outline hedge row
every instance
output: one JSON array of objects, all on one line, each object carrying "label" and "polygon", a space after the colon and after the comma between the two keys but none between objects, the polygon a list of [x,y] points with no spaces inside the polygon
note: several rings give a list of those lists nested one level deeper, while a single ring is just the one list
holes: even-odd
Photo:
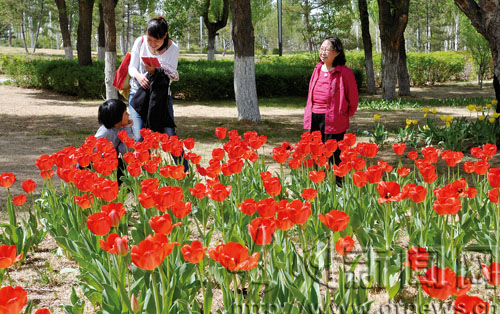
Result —
[{"label": "hedge row", "polygon": [[[15,56],[1,56],[0,61],[0,69],[15,79],[17,84],[22,86],[54,90],[60,93],[89,98],[103,98],[105,93],[104,80],[104,62],[95,62],[89,67],[80,67],[76,60],[44,60]],[[257,60],[255,67],[257,91],[258,97],[300,96],[304,98],[307,94],[308,84],[312,70],[318,60],[316,56],[295,55],[290,57],[264,56]],[[202,60],[196,61],[180,60],[178,69],[181,80],[171,85],[175,96],[189,100],[210,99],[230,99],[234,97],[233,78],[233,61],[210,61]],[[407,53],[409,75],[413,85],[463,79],[467,56],[459,52],[435,52],[430,54],[416,53]],[[348,65],[354,72],[358,86],[364,85],[364,55],[362,51],[347,54]],[[379,82],[381,77],[380,54],[374,54],[374,70]]]},{"label": "hedge row", "polygon": [[[421,53],[411,52],[407,53],[407,66],[412,86],[420,86],[426,84],[433,84],[439,82],[468,80],[468,76],[466,72],[467,60],[467,56],[466,52],[445,51],[447,52],[441,52]],[[363,50],[346,54],[346,56],[349,66],[362,69],[364,73],[365,64],[364,66],[365,59]],[[374,72],[379,86],[382,77],[381,60],[381,54],[375,53],[373,57]]]}]

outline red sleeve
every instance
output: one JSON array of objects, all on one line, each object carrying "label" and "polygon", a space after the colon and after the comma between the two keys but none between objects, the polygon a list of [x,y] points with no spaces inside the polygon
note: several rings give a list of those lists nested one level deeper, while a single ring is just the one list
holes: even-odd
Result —
[{"label": "red sleeve", "polygon": [[345,74],[345,78],[344,81],[346,84],[345,89],[346,87],[346,95],[349,102],[348,113],[349,117],[353,116],[356,111],[358,107],[358,99],[359,101],[358,93],[358,89],[354,74],[353,74],[352,70],[348,69]]}]

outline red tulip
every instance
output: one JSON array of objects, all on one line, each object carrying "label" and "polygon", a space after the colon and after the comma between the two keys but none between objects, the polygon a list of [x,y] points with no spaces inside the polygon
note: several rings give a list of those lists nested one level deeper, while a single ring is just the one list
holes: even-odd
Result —
[{"label": "red tulip", "polygon": [[406,148],[406,147],[405,143],[394,143],[392,146],[392,148],[395,154],[398,155],[402,155],[404,152]]},{"label": "red tulip", "polygon": [[264,180],[263,183],[265,189],[268,194],[272,197],[274,197],[278,196],[281,192],[281,184],[279,178],[275,177],[272,177],[272,178]]},{"label": "red tulip", "polygon": [[337,241],[336,245],[335,249],[336,248],[337,253],[343,256],[347,253],[352,251],[354,248],[355,241],[349,236],[348,235],[343,238],[341,238]]},{"label": "red tulip", "polygon": [[377,183],[380,181],[383,174],[383,170],[380,166],[376,165],[374,165],[369,167],[368,167],[366,171],[367,178],[369,183]]},{"label": "red tulip", "polygon": [[457,278],[456,274],[449,268],[442,269],[436,266],[427,269],[425,276],[418,276],[423,290],[430,296],[437,299],[444,300],[448,298],[449,296],[454,295],[458,296],[463,295],[470,289],[471,281],[460,276]]},{"label": "red tulip", "polygon": [[111,218],[105,213],[101,212],[93,214],[87,217],[87,226],[90,231],[95,234],[100,236],[105,235],[110,231],[111,227]]},{"label": "red tulip", "polygon": [[327,215],[318,214],[320,221],[324,224],[330,229],[335,232],[344,230],[348,224],[350,218],[345,212],[336,210],[333,210],[326,214]]},{"label": "red tulip", "polygon": [[344,177],[352,168],[350,163],[346,162],[342,162],[338,165],[334,164],[333,167],[334,174],[338,177]]},{"label": "red tulip", "polygon": [[52,170],[52,168],[54,164],[53,159],[48,155],[46,154],[41,156],[36,160],[35,164],[39,170],[43,172]]},{"label": "red tulip", "polygon": [[408,158],[410,158],[412,160],[416,160],[418,157],[418,152],[416,151],[412,151],[408,153]]},{"label": "red tulip", "polygon": [[215,134],[217,138],[221,140],[225,138],[227,133],[227,129],[224,127],[217,127],[215,130]]},{"label": "red tulip", "polygon": [[81,196],[75,196],[74,199],[75,203],[79,205],[82,209],[86,209],[90,208],[94,201],[93,197],[89,196],[89,194],[85,194]]},{"label": "red tulip", "polygon": [[113,180],[106,180],[101,183],[98,186],[94,191],[94,194],[98,197],[108,202],[115,200],[118,195],[119,188],[118,187],[118,182]]},{"label": "red tulip", "polygon": [[150,219],[149,223],[154,231],[161,234],[167,235],[171,232],[173,228],[182,224],[182,222],[177,223],[172,225],[172,223],[171,218],[169,214],[165,214],[160,216],[155,216]]},{"label": "red tulip", "polygon": [[420,247],[413,247],[407,251],[407,266],[413,270],[416,271],[421,271],[426,269],[428,265],[429,255],[428,251],[424,248]]},{"label": "red tulip", "polygon": [[397,173],[402,177],[406,177],[410,172],[410,169],[405,167],[401,167],[397,169]]},{"label": "red tulip", "polygon": [[112,254],[116,254],[122,256],[126,256],[128,253],[127,239],[127,235],[120,237],[118,234],[114,233],[110,233],[107,238],[106,241],[100,239],[99,242],[101,248],[106,251]]},{"label": "red tulip", "polygon": [[21,186],[23,189],[27,194],[31,193],[35,190],[36,186],[35,180],[29,179],[22,182]]},{"label": "red tulip", "polygon": [[22,287],[18,286],[14,288],[10,286],[7,286],[0,289],[0,313],[5,314],[16,314],[20,313],[27,302],[27,293]]},{"label": "red tulip", "polygon": [[273,148],[273,153],[272,157],[276,162],[280,164],[285,163],[289,156],[289,152],[284,148],[280,146]]},{"label": "red tulip", "polygon": [[486,314],[489,312],[490,306],[489,302],[483,301],[481,298],[473,296],[463,295],[456,298],[454,308],[456,314]]},{"label": "red tulip", "polygon": [[497,151],[497,147],[495,144],[491,144],[487,143],[482,146],[482,149],[486,159],[487,160],[491,159],[496,153]]},{"label": "red tulip", "polygon": [[256,205],[258,214],[262,217],[265,218],[269,218],[274,217],[277,210],[278,204],[275,202],[273,198],[269,198],[262,200],[258,201]]},{"label": "red tulip", "polygon": [[192,210],[192,203],[190,202],[177,201],[172,207],[172,212],[174,215],[176,217],[180,219],[181,219],[187,216]]},{"label": "red tulip", "polygon": [[490,201],[490,202],[494,203],[498,203],[499,202],[500,188],[495,188],[493,189],[488,191],[488,197]]},{"label": "red tulip", "polygon": [[474,172],[479,175],[485,175],[488,170],[490,166],[489,166],[488,162],[487,162],[483,160],[479,160],[474,163]]},{"label": "red tulip", "polygon": [[7,268],[11,266],[22,258],[23,254],[20,254],[16,256],[16,252],[17,250],[15,245],[11,245],[3,244],[4,245],[0,245],[0,269],[3,268]]},{"label": "red tulip", "polygon": [[317,190],[312,188],[304,188],[302,191],[301,195],[304,199],[312,201],[317,195]]},{"label": "red tulip", "polygon": [[209,249],[209,256],[214,260],[220,263],[222,266],[231,271],[246,270],[250,270],[258,265],[258,261],[260,254],[257,252],[249,256],[248,249],[239,243],[231,242],[225,244],[220,244],[214,249]]},{"label": "red tulip", "polygon": [[311,213],[311,203],[307,201],[303,202],[299,200],[293,200],[288,206],[288,208],[290,212],[290,218],[293,223],[296,224],[302,225],[306,223],[307,219],[310,217]]},{"label": "red tulip", "polygon": [[330,139],[325,142],[326,149],[331,152],[333,153],[334,152],[337,150],[337,140],[333,139]]},{"label": "red tulip", "polygon": [[139,202],[141,205],[143,207],[147,209],[151,208],[155,206],[155,201],[153,197],[153,196],[150,195],[145,193],[139,193],[138,198]]},{"label": "red tulip", "polygon": [[500,168],[490,168],[487,175],[489,183],[490,183],[491,187],[496,188],[500,188]]},{"label": "red tulip", "polygon": [[131,259],[134,264],[138,267],[142,269],[148,270],[152,270],[159,266],[168,255],[170,254],[174,247],[174,246],[179,244],[176,242],[169,243],[169,242],[166,236],[162,234],[155,234],[154,236],[150,234],[146,238],[146,239],[140,242],[138,246],[133,246],[131,250]]},{"label": "red tulip", "polygon": [[43,308],[45,309],[38,309],[37,312],[36,310],[34,314],[51,314],[50,310]]},{"label": "red tulip", "polygon": [[356,141],[356,134],[351,133],[347,133],[345,134],[343,139],[348,146],[350,147],[354,146],[354,145]]},{"label": "red tulip", "polygon": [[429,146],[428,147],[424,147],[421,151],[424,158],[426,160],[433,164],[437,163],[439,155],[439,149]]},{"label": "red tulip", "polygon": [[218,183],[212,187],[208,192],[208,197],[213,200],[219,202],[221,202],[225,200],[229,195],[232,189],[232,187],[231,186],[227,186],[221,183]]},{"label": "red tulip", "polygon": [[127,170],[132,177],[138,177],[141,173],[142,169],[141,168],[141,163],[137,161],[132,163],[131,163],[127,166]]},{"label": "red tulip", "polygon": [[125,208],[124,208],[122,203],[110,203],[106,205],[102,205],[101,212],[105,213],[110,217],[111,221],[111,226],[116,228],[119,224],[121,219],[126,212]]},{"label": "red tulip", "polygon": [[385,182],[387,181],[380,181],[377,185],[377,190],[379,193],[380,197],[378,200],[379,203],[393,202],[397,202],[401,200],[400,192],[401,193],[400,187],[398,183],[393,181]]},{"label": "red tulip", "polygon": [[194,188],[189,188],[189,192],[195,197],[199,199],[203,199],[207,194],[207,188],[205,184],[201,183],[197,183]]},{"label": "red tulip", "polygon": [[427,183],[432,183],[437,179],[437,175],[435,170],[435,166],[431,164],[426,164],[428,165],[424,165],[418,168],[422,176],[423,180]]},{"label": "red tulip", "polygon": [[418,186],[414,185],[416,186],[410,188],[408,191],[408,197],[414,201],[416,203],[420,203],[424,201],[426,197],[427,189],[423,186]]},{"label": "red tulip", "polygon": [[463,164],[464,171],[467,173],[473,173],[475,168],[473,162],[468,161]]},{"label": "red tulip", "polygon": [[203,246],[201,242],[195,240],[190,244],[192,245],[187,245],[187,244],[181,247],[181,252],[185,260],[193,264],[194,264],[198,263],[202,261],[205,255],[207,248]]},{"label": "red tulip", "polygon": [[453,167],[457,165],[462,159],[464,155],[462,152],[455,152],[448,150],[446,150],[441,153],[441,157],[446,163],[449,167]]},{"label": "red tulip", "polygon": [[498,262],[493,262],[488,268],[485,264],[481,265],[481,266],[483,274],[489,284],[497,286],[498,285],[500,285],[500,263]]},{"label": "red tulip", "polygon": [[310,171],[309,173],[309,177],[311,181],[315,183],[319,183],[323,181],[326,175],[324,171],[322,170],[318,170],[320,171]]},{"label": "red tulip", "polygon": [[5,172],[5,173],[0,174],[0,186],[5,188],[9,188],[14,184],[15,180],[15,175],[12,173]]},{"label": "red tulip", "polygon": [[25,194],[21,194],[21,195],[14,196],[12,201],[14,205],[19,206],[23,205],[25,204],[27,200],[27,196]]},{"label": "red tulip", "polygon": [[195,142],[193,138],[187,138],[182,141],[184,145],[185,148],[189,150],[192,150],[194,148]]},{"label": "red tulip", "polygon": [[366,172],[362,171],[358,171],[354,173],[353,174],[353,182],[356,186],[361,187],[362,187],[367,184],[367,176]]},{"label": "red tulip", "polygon": [[257,210],[256,201],[253,199],[247,199],[242,202],[242,203],[238,205],[239,210],[245,214],[250,216],[254,214]]},{"label": "red tulip", "polygon": [[457,197],[441,197],[443,198],[439,198],[434,201],[433,206],[434,211],[440,215],[450,214],[453,215],[457,214],[458,212],[461,208],[461,202],[459,198]]},{"label": "red tulip", "polygon": [[276,230],[276,223],[274,219],[268,219],[260,217],[256,217],[248,226],[248,229],[253,240],[257,245],[266,245],[272,242],[273,235]]}]

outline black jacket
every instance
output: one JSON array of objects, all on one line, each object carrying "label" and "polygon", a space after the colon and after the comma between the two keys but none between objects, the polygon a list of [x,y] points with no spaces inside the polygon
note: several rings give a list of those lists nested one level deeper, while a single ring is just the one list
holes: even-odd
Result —
[{"label": "black jacket", "polygon": [[147,77],[150,82],[150,86],[149,89],[139,88],[131,101],[131,105],[141,117],[144,123],[144,127],[150,129],[155,132],[163,132],[164,128],[167,127],[174,128],[175,124],[169,112],[168,107],[169,97],[168,93],[170,81],[168,76],[163,69],[158,67],[152,75],[148,73]]}]

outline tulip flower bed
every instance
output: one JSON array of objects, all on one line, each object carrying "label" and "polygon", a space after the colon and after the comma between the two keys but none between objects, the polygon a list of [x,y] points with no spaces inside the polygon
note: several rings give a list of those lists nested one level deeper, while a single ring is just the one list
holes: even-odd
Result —
[{"label": "tulip flower bed", "polygon": [[[499,307],[496,286],[500,284],[500,254],[498,233],[500,229],[500,168],[490,167],[489,161],[496,153],[496,145],[486,144],[471,150],[474,161],[462,162],[463,153],[429,147],[407,152],[404,142],[392,145],[398,161],[393,165],[377,159],[378,147],[375,143],[357,143],[355,134],[346,134],[343,141],[331,140],[323,144],[319,133],[305,133],[297,144],[284,143],[273,149],[274,173],[269,170],[260,151],[267,138],[252,131],[242,134],[220,127],[214,131],[221,145],[212,151],[210,161],[202,161],[193,139],[181,139],[143,130],[144,142],[136,143],[124,134],[119,134],[130,150],[123,157],[126,168],[120,187],[116,179],[117,160],[111,142],[90,137],[78,148],[68,147],[51,155],[42,155],[35,163],[46,182],[28,217],[18,224],[14,206],[23,206],[27,197],[8,195],[9,224],[2,225],[5,231],[0,238],[0,313],[19,313],[30,297],[22,287],[7,285],[13,263],[23,263],[22,258],[49,233],[67,256],[79,264],[78,286],[87,299],[79,299],[73,289],[72,303],[63,306],[67,313],[83,313],[83,302],[90,302],[97,313],[210,313],[214,311],[230,313],[372,313],[372,291],[386,291],[387,303],[397,300],[417,313],[428,313],[430,304],[450,304],[459,313],[486,313]],[[460,259],[467,250],[485,253],[480,274],[475,273]],[[0,177],[0,186],[9,189],[16,181],[13,173],[2,173]],[[471,291],[472,283],[495,288],[493,293],[477,295]],[[185,173],[182,165],[173,164],[171,156],[182,156],[190,161],[190,171]],[[328,160],[337,149],[341,151],[342,164],[329,168]],[[435,167],[440,158],[447,164],[449,170],[439,175]],[[29,180],[22,185],[28,195],[36,188]],[[223,307],[213,308],[214,295],[221,295]],[[55,173],[62,179],[58,188],[51,180]],[[412,167],[403,167],[403,160],[411,160]],[[32,311],[30,303],[24,311]]]}]

